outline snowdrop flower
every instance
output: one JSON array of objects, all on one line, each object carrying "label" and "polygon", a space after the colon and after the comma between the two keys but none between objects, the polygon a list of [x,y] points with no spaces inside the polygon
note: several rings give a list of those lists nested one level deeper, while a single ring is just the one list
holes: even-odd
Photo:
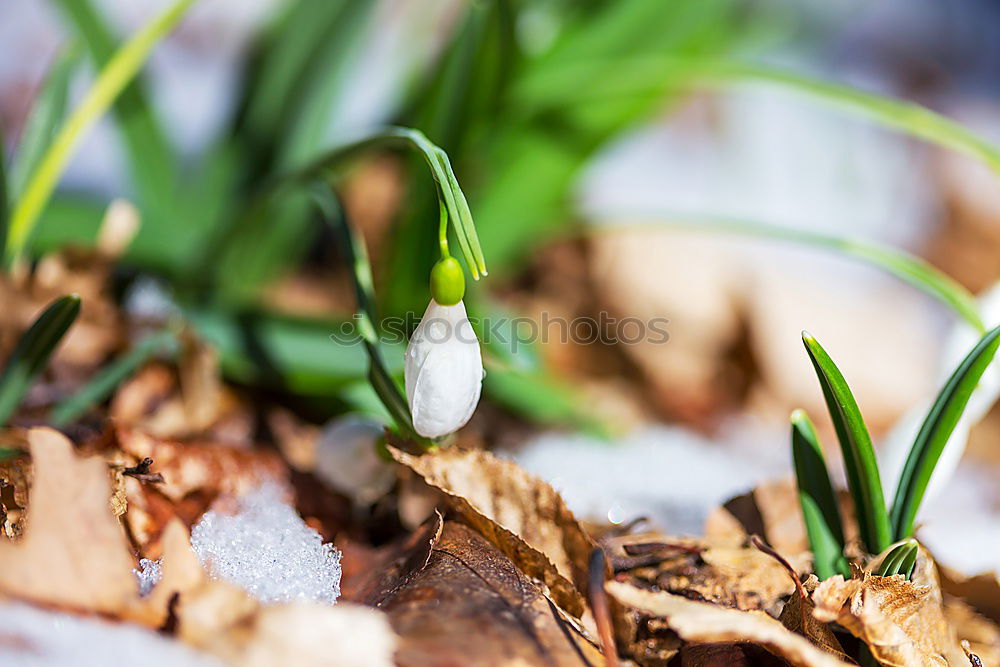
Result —
[{"label": "snowdrop flower", "polygon": [[395,482],[396,473],[392,467],[386,465],[376,452],[377,443],[383,436],[383,426],[377,422],[358,414],[349,414],[330,421],[324,428],[317,442],[315,457],[315,475],[334,489],[348,496],[358,506],[370,505],[386,494]]},{"label": "snowdrop flower", "polygon": [[440,437],[456,431],[470,419],[480,398],[483,375],[482,359],[478,340],[470,324],[462,298],[464,294],[464,277],[458,261],[447,256],[436,264],[431,275],[432,299],[408,344],[405,360],[405,387],[414,427],[419,435],[430,438]]}]

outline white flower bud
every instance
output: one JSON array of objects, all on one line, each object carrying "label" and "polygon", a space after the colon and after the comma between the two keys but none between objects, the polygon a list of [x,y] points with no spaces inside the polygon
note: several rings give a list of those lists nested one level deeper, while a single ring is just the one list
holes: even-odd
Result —
[{"label": "white flower bud", "polygon": [[479,343],[468,319],[464,303],[460,301],[455,306],[441,306],[432,299],[407,346],[405,361],[405,387],[416,433],[429,438],[439,437],[455,431],[469,421],[479,401],[483,376],[482,358]]},{"label": "white flower bud", "polygon": [[314,472],[317,477],[333,488],[347,496],[358,506],[370,505],[386,494],[395,482],[396,471],[377,456],[376,446],[383,434],[383,428],[379,423],[358,414],[348,414],[330,421],[324,428],[317,441]]}]

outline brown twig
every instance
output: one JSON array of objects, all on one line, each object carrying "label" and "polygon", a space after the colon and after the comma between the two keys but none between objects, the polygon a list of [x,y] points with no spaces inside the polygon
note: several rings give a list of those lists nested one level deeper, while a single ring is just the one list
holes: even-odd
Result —
[{"label": "brown twig", "polygon": [[794,569],[787,560],[771,547],[767,545],[756,535],[751,535],[750,540],[754,547],[778,561],[790,576],[793,581],[798,592],[803,599],[807,599],[808,595]]},{"label": "brown twig", "polygon": [[153,463],[153,458],[146,457],[135,466],[127,467],[122,470],[122,474],[134,477],[141,482],[148,483],[162,483],[165,481],[161,473],[151,473],[150,470]]},{"label": "brown twig", "polygon": [[597,547],[592,551],[589,561],[588,578],[590,603],[598,629],[599,636],[606,662],[607,667],[617,667],[619,663],[615,643],[608,598],[605,589],[605,577],[608,566],[603,549]]}]

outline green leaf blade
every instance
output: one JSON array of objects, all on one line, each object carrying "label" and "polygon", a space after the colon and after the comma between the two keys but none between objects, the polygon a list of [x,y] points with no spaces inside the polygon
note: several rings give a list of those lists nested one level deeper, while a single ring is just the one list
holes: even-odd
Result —
[{"label": "green leaf blade", "polygon": [[791,437],[793,458],[799,497],[811,550],[814,558],[814,571],[821,581],[838,574],[850,577],[850,567],[843,553],[845,544],[840,513],[835,492],[830,479],[817,433],[807,414],[802,410],[795,410],[791,416]]},{"label": "green leaf blade", "polygon": [[134,78],[154,47],[181,19],[194,0],[177,0],[143,28],[121,47],[102,69],[90,90],[62,127],[35,169],[13,211],[7,233],[6,253],[9,260],[20,256],[40,215],[52,194],[61,175],[83,135],[93,126]]},{"label": "green leaf blade", "polygon": [[51,414],[50,420],[55,427],[60,428],[78,419],[92,406],[104,400],[125,380],[156,353],[177,339],[172,331],[161,331],[149,335],[124,354],[100,370],[94,378],[80,389],[57,404]]},{"label": "green leaf blade", "polygon": [[22,193],[29,178],[53,140],[66,115],[69,87],[71,76],[78,62],[78,54],[76,49],[70,48],[59,57],[46,77],[31,109],[30,114],[18,142],[16,155],[10,171],[10,190],[15,198]]},{"label": "green leaf blade", "polygon": [[815,370],[841,446],[850,491],[853,499],[862,542],[869,553],[880,553],[891,543],[891,525],[885,503],[873,446],[861,413],[845,379],[831,358],[817,341],[808,332],[803,332],[802,338]]},{"label": "green leaf blade", "polygon": [[965,287],[924,260],[899,249],[856,238],[842,237],[785,227],[761,221],[709,216],[694,217],[689,214],[677,214],[635,223],[637,228],[652,225],[689,230],[740,234],[758,238],[796,243],[822,250],[835,252],[869,264],[902,281],[938,301],[983,334],[986,330],[975,298]]},{"label": "green leaf blade", "polygon": [[52,302],[34,322],[21,338],[7,362],[0,378],[0,424],[4,424],[15,411],[34,380],[44,367],[67,331],[79,314],[81,302],[78,295],[73,294],[59,298]]},{"label": "green leaf blade", "polygon": [[909,452],[898,483],[891,514],[893,532],[898,540],[912,536],[917,513],[936,465],[949,439],[960,419],[976,386],[995,356],[1000,342],[1000,327],[996,327],[983,336],[956,369],[945,384],[928,413]]}]

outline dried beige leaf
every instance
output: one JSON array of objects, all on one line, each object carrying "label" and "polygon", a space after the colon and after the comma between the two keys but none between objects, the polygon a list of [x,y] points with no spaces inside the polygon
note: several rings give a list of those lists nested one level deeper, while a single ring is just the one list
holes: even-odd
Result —
[{"label": "dried beige leaf", "polygon": [[205,647],[230,663],[244,667],[272,667],[276,665],[306,665],[313,667],[391,667],[395,664],[393,657],[398,641],[384,613],[357,605],[339,603],[332,607],[305,602],[262,607],[255,616],[244,625],[234,627]]},{"label": "dried beige leaf", "polygon": [[36,428],[28,432],[34,474],[25,532],[18,543],[0,542],[0,592],[34,601],[89,611],[119,613],[137,597],[137,583],[131,573],[133,564],[125,537],[109,506],[111,491],[106,463],[98,457],[78,458],[69,440],[51,428]]},{"label": "dried beige leaf", "polygon": [[964,602],[947,596],[944,603],[944,615],[948,622],[956,629],[960,643],[964,642],[969,645],[969,651],[977,655],[985,665],[1000,665],[1000,628],[996,624],[975,612],[973,608]]},{"label": "dried beige leaf", "polygon": [[480,450],[444,450],[415,457],[390,446],[390,452],[395,459],[418,474],[431,486],[446,494],[459,514],[471,525],[494,544],[527,574],[545,583],[557,604],[579,618],[584,614],[585,606],[581,592],[587,588],[587,562],[594,545],[560,496],[551,486],[512,463]]},{"label": "dried beige leaf", "polygon": [[798,667],[844,667],[850,664],[825,651],[802,636],[792,632],[775,619],[761,612],[730,609],[704,602],[692,601],[670,593],[647,591],[623,583],[611,581],[606,586],[609,593],[621,603],[651,615],[665,618],[670,628],[688,642],[707,643],[747,642],[760,645]]},{"label": "dried beige leaf", "polygon": [[[656,587],[662,590],[743,610],[759,609],[777,614],[784,598],[795,590],[794,582],[781,564],[771,556],[753,547],[731,546],[728,540],[717,541],[676,537],[653,533],[643,533],[605,539],[602,544],[611,556],[616,572],[627,573],[628,578],[641,587]],[[798,573],[808,570],[808,554],[800,554],[789,561]]]},{"label": "dried beige leaf", "polygon": [[168,617],[170,601],[174,596],[196,590],[207,581],[206,575],[191,546],[188,530],[179,520],[174,519],[167,523],[160,541],[162,548],[162,577],[147,596],[136,602],[124,615],[127,619],[154,627],[161,627]]},{"label": "dried beige leaf", "polygon": [[[850,658],[845,654],[841,645],[831,629],[830,625],[817,619],[814,614],[815,606],[810,597],[806,597],[796,592],[789,599],[785,605],[778,620],[788,629],[805,637],[828,652],[848,662]],[[814,590],[819,582],[814,575],[810,575],[809,579],[803,584],[805,590]]]},{"label": "dried beige leaf", "polygon": [[274,665],[298,665],[344,667],[379,667],[392,665],[397,639],[385,615],[381,611],[345,603],[330,606],[307,602],[288,604],[262,605],[241,589],[220,581],[208,581],[198,588],[181,594],[177,609],[179,638],[186,643],[213,654],[230,664],[246,667],[270,667]]},{"label": "dried beige leaf", "polygon": [[[773,548],[787,557],[794,558],[808,551],[809,547],[795,482],[791,478],[764,483],[758,486],[752,491],[732,498],[709,515],[705,525],[705,538],[715,543],[725,543],[736,547],[744,544],[751,533],[759,535]],[[849,492],[843,491],[837,494],[841,513],[844,520],[845,538],[849,543],[857,539],[858,534]]]},{"label": "dried beige leaf", "polygon": [[97,240],[97,249],[105,257],[109,259],[115,259],[121,256],[131,244],[141,225],[141,218],[138,209],[129,201],[122,199],[115,199],[109,204],[102,221]]},{"label": "dried beige leaf", "polygon": [[836,622],[867,644],[872,654],[881,664],[890,666],[963,664],[965,660],[955,630],[945,618],[941,591],[932,560],[922,549],[911,582],[901,576],[883,577],[862,573],[860,578],[846,580],[838,575],[821,583],[813,593],[814,617],[825,622]]}]

